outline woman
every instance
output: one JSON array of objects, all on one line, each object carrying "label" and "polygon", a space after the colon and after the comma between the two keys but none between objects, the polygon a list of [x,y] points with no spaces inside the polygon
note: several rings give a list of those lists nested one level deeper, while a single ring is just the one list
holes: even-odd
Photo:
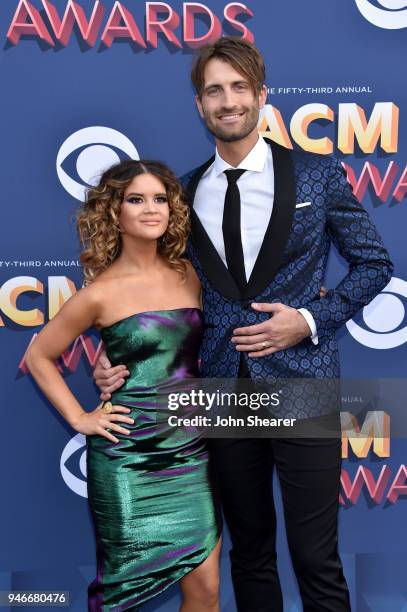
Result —
[{"label": "woman", "polygon": [[[191,265],[182,258],[189,230],[188,209],[181,199],[181,188],[171,172],[159,162],[127,160],[109,169],[102,176],[98,186],[89,190],[86,202],[78,217],[78,232],[84,247],[81,257],[86,286],[73,296],[41,331],[27,354],[27,365],[43,392],[74,429],[87,436],[88,497],[96,529],[97,551],[97,576],[89,588],[89,610],[93,612],[133,610],[178,580],[183,594],[182,612],[218,612],[218,572],[221,528],[218,510],[213,501],[206,447],[196,434],[174,430],[158,436],[159,393],[186,378],[198,378],[198,353],[202,330],[199,280]],[[126,384],[112,396],[112,400],[89,412],[85,411],[71,392],[56,368],[55,361],[77,336],[93,325],[99,329],[111,362],[126,364]]]}]

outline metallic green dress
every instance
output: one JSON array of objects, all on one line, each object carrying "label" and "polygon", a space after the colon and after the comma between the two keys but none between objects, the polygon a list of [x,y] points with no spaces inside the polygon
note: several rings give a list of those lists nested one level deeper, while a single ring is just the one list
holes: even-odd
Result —
[{"label": "metallic green dress", "polygon": [[160,394],[189,378],[198,378],[198,355],[202,332],[202,314],[198,307],[136,313],[100,330],[111,364],[125,364],[131,373],[123,386],[112,395],[112,403],[130,407],[134,425],[124,424],[131,434],[114,434],[120,441],[114,444],[102,435],[87,436],[87,474],[89,502],[95,526],[97,555],[97,576],[89,587],[88,608],[90,612],[138,610],[140,605],[159,593],[201,564],[215,547],[221,532],[220,514],[214,499],[205,441],[194,432],[188,433],[172,427],[165,437],[158,435],[157,412]]}]

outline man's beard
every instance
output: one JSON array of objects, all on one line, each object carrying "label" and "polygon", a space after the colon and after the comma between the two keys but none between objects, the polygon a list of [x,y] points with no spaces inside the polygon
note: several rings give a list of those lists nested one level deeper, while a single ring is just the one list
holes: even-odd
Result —
[{"label": "man's beard", "polygon": [[[203,108],[205,125],[212,135],[219,140],[225,142],[233,142],[242,140],[246,137],[257,127],[259,116],[259,108],[255,106],[252,107],[241,109],[240,112],[245,112],[245,120],[242,126],[235,132],[225,130],[221,127],[213,123]],[[233,114],[233,112],[228,111],[223,114]],[[222,114],[221,112],[217,114]]]}]

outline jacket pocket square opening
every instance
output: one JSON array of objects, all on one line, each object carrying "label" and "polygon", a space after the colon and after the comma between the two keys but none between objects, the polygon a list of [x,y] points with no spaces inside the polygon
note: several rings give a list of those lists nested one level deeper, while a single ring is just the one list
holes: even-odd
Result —
[{"label": "jacket pocket square opening", "polygon": [[300,208],[308,206],[312,205],[311,204],[311,202],[309,201],[305,202],[304,202],[296,204],[295,208]]}]

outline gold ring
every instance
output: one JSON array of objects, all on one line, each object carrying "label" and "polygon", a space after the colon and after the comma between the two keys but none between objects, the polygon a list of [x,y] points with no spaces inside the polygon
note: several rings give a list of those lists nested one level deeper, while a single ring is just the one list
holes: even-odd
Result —
[{"label": "gold ring", "polygon": [[109,400],[107,403],[106,401],[102,408],[103,412],[107,414],[109,414],[113,412],[113,406],[111,402]]},{"label": "gold ring", "polygon": [[269,342],[265,341],[263,342],[262,343],[262,348],[264,349],[268,347],[268,343]]}]

